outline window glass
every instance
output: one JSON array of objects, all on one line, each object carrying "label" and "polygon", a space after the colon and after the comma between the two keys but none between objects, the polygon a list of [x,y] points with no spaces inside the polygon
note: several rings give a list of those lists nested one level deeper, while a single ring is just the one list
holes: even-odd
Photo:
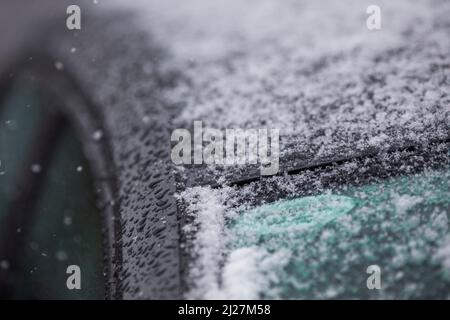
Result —
[{"label": "window glass", "polygon": [[[447,259],[450,246],[449,230],[450,196],[450,170],[442,169],[388,179],[382,182],[355,187],[347,186],[329,193],[266,204],[241,213],[228,223],[228,228],[231,233],[231,258],[242,253],[256,257],[259,268],[271,275],[269,290],[263,294],[263,298],[297,298],[302,299],[333,298],[449,298],[450,276],[448,270],[442,269],[442,259]],[[365,273],[370,265],[378,266],[381,271],[382,290],[368,290],[366,281],[371,273]],[[269,261],[270,253],[278,253],[278,261]]]},{"label": "window glass", "polygon": [[20,86],[15,88],[14,92],[8,96],[0,107],[0,223],[6,212],[6,207],[9,199],[12,195],[14,184],[13,182],[17,177],[20,165],[24,163],[24,152],[29,149],[33,142],[33,135],[36,131],[37,127],[43,120],[43,111],[36,96],[36,92],[30,86]]},{"label": "window glass", "polygon": [[[20,83],[0,109],[0,118],[2,125],[0,129],[0,158],[2,162],[0,180],[0,237],[2,244],[0,250],[0,293],[3,298],[36,299],[103,299],[105,295],[103,269],[103,257],[100,213],[96,206],[95,191],[88,163],[83,154],[83,149],[74,132],[61,117],[55,123],[55,118],[31,87]],[[66,270],[72,265],[79,267],[81,289],[72,288],[79,281],[72,277],[76,272]],[[56,133],[57,137],[42,134],[51,126],[55,126],[56,130],[47,130],[47,132]],[[42,164],[36,159],[45,160]]]}]

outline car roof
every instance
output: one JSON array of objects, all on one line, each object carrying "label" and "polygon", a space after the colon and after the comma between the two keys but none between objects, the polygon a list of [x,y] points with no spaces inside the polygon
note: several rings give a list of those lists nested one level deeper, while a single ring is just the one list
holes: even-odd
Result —
[{"label": "car roof", "polygon": [[[168,102],[174,106],[174,128],[191,128],[194,120],[202,120],[204,127],[217,129],[240,128],[249,129],[272,128],[280,130],[281,138],[280,174],[333,162],[448,140],[449,136],[450,98],[449,60],[448,51],[450,47],[448,16],[450,7],[445,1],[419,1],[412,5],[407,1],[379,1],[383,19],[382,30],[369,31],[366,26],[365,6],[358,1],[346,0],[337,6],[331,1],[293,1],[283,2],[260,0],[257,4],[234,0],[225,2],[217,1],[197,0],[186,3],[176,0],[156,1],[133,1],[125,6],[140,12],[136,19],[144,32],[153,35],[170,54],[169,63],[182,73],[174,87],[164,92]],[[213,185],[257,178],[260,174],[258,168],[250,165],[221,167],[215,166],[186,167],[179,175],[186,187],[204,184]]]}]

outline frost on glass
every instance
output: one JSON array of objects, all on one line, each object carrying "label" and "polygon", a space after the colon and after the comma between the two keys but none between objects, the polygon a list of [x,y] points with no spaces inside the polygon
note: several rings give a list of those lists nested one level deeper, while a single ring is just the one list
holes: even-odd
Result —
[{"label": "frost on glass", "polygon": [[[269,196],[262,184],[255,184],[251,187],[242,187],[215,189],[208,187],[199,187],[188,189],[179,196],[187,204],[187,211],[193,222],[185,225],[184,232],[191,235],[187,298],[253,299],[264,298],[312,299],[335,298],[381,299],[390,298],[448,298],[450,283],[450,244],[448,215],[450,204],[449,169],[428,169],[418,173],[401,174],[360,184],[346,184],[320,191],[313,195],[303,196],[290,186],[289,181],[307,181],[307,175],[280,178],[276,181],[291,193],[291,197],[265,204]],[[378,265],[381,269],[381,290],[369,290],[366,285],[368,275],[366,271],[369,265]],[[242,199],[254,201],[258,192],[262,204],[243,204]]]},{"label": "frost on glass", "polygon": [[[448,232],[448,210],[450,202],[449,172],[445,170],[393,178],[381,183],[376,183],[358,187],[344,188],[333,193],[282,201],[243,212],[229,223],[232,240],[229,244],[231,250],[246,247],[262,247],[271,253],[286,249],[290,251],[291,257],[271,286],[280,286],[281,290],[274,296],[261,291],[262,298],[318,298],[347,297],[351,298],[388,297],[404,298],[415,297],[446,297],[450,280],[439,266],[439,261],[434,256],[439,248],[439,242],[445,239]],[[373,264],[379,265],[382,271],[383,287],[381,291],[369,291],[365,285],[367,276],[366,267]]]}]

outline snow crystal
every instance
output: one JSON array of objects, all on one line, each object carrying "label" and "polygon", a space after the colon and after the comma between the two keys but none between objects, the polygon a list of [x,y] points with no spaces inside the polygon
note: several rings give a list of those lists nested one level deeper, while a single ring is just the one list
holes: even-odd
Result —
[{"label": "snow crystal", "polygon": [[63,220],[63,222],[65,226],[69,226],[72,225],[72,217],[68,216],[65,216]]},{"label": "snow crystal", "polygon": [[0,269],[6,270],[9,269],[10,265],[8,261],[6,260],[1,260],[0,263]]},{"label": "snow crystal", "polygon": [[98,140],[102,139],[103,135],[103,131],[101,130],[96,130],[93,134],[92,136],[94,140],[98,141]]},{"label": "snow crystal", "polygon": [[148,124],[150,121],[150,117],[148,116],[144,116],[142,119],[142,121],[146,124]]},{"label": "snow crystal", "polygon": [[63,70],[64,68],[64,64],[62,62],[58,61],[56,61],[55,64],[55,68],[58,70]]},{"label": "snow crystal", "polygon": [[40,173],[42,170],[42,166],[39,164],[32,164],[31,169],[32,172],[35,173]]},{"label": "snow crystal", "polygon": [[56,252],[56,259],[59,261],[66,261],[68,258],[67,253],[64,251],[63,251],[60,250]]},{"label": "snow crystal", "polygon": [[397,214],[405,214],[408,210],[412,208],[417,204],[422,202],[422,198],[415,196],[403,195],[399,195],[395,194],[393,197],[394,204],[396,209]]}]

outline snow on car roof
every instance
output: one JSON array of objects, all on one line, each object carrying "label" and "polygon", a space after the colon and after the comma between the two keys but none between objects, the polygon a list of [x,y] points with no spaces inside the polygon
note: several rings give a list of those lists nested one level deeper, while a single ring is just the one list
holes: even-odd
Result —
[{"label": "snow on car roof", "polygon": [[151,33],[167,47],[187,79],[166,94],[173,102],[185,105],[183,111],[177,118],[177,123],[187,125],[200,118],[208,127],[219,128],[241,127],[246,128],[272,127],[281,129],[285,154],[295,151],[317,157],[330,157],[338,151],[343,153],[375,147],[384,149],[392,145],[446,138],[448,134],[448,114],[450,110],[449,59],[450,44],[448,18],[450,6],[446,1],[378,1],[382,14],[382,29],[370,32],[365,26],[367,2],[348,0],[337,3],[333,1],[210,1],[206,0],[184,1],[133,1],[143,9],[142,21]]},{"label": "snow on car roof", "polygon": [[[176,86],[165,92],[165,97],[174,105],[183,106],[175,121],[176,127],[191,127],[194,120],[202,120],[205,126],[212,128],[276,128],[281,130],[281,154],[284,159],[295,157],[304,160],[299,165],[353,156],[371,150],[384,150],[449,138],[450,97],[449,60],[450,45],[448,17],[450,4],[444,1],[377,1],[382,13],[382,30],[371,31],[366,28],[366,8],[370,3],[366,1],[277,1],[273,0],[241,1],[176,0],[160,1],[127,1],[126,8],[139,8],[141,27],[157,39],[171,55],[170,65],[178,68],[183,76]],[[200,175],[207,175],[204,169]]]}]

